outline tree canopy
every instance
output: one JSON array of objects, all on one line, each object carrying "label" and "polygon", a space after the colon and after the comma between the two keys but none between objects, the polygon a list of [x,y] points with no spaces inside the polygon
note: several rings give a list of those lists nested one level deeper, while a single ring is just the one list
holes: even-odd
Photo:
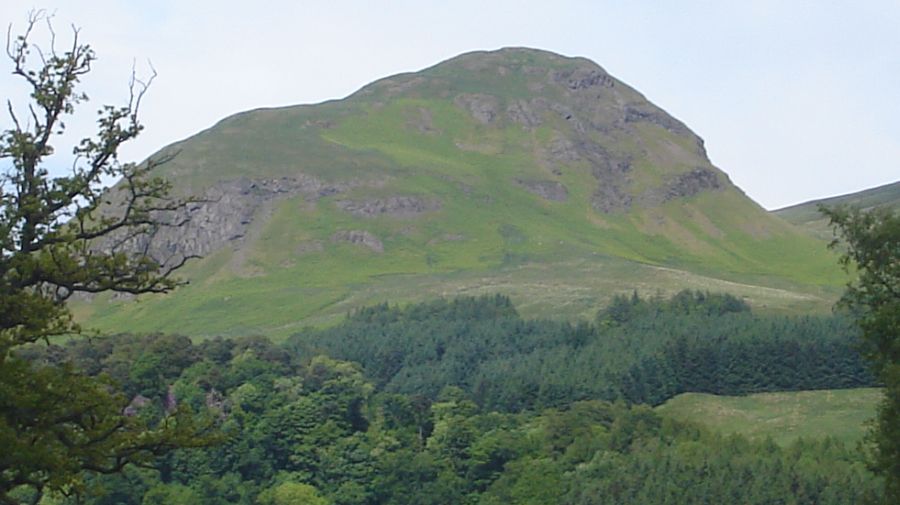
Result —
[{"label": "tree canopy", "polygon": [[[862,454],[840,440],[816,436],[781,446],[771,441],[716,434],[643,405],[593,400],[566,402],[557,407],[504,412],[479,404],[475,390],[446,383],[434,397],[385,390],[377,385],[361,365],[259,338],[217,339],[194,343],[185,337],[116,335],[89,342],[80,339],[40,349],[32,359],[74,359],[79,367],[120,376],[125,389],[159,396],[164,390],[147,389],[142,377],[130,377],[121,364],[144,361],[170,384],[179,402],[217,409],[229,438],[221,445],[189,451],[177,450],[160,459],[154,471],[130,468],[121,474],[92,476],[105,492],[81,501],[62,499],[58,505],[147,505],[152,503],[255,504],[305,503],[325,505],[568,504],[588,505],[638,503],[647,505],[681,503],[802,504],[839,505],[863,503],[866,496],[876,494],[881,481],[866,470]],[[365,318],[375,321],[433,318],[444,308],[445,323],[459,318],[465,309],[477,317],[507,317],[500,300],[481,298],[367,312]],[[475,331],[459,339],[494,338]],[[380,325],[368,329],[380,336]],[[172,360],[154,359],[163,353]]]}]

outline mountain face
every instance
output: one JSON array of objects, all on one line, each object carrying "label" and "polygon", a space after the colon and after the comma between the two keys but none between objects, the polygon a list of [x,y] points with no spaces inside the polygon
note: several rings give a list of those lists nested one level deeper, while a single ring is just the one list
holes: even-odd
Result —
[{"label": "mountain face", "polygon": [[818,209],[820,205],[831,207],[846,205],[869,209],[880,207],[900,209],[900,181],[854,193],[806,202],[772,211],[773,214],[805,230],[819,238],[830,241],[833,237],[833,231],[829,225],[829,220],[822,215]]},{"label": "mountain face", "polygon": [[764,211],[709,162],[701,139],[684,125],[591,61],[532,49],[512,48],[465,54],[419,72],[394,76],[372,83],[343,100],[241,113],[162,151],[179,153],[159,170],[184,194],[201,195],[208,202],[190,208],[191,225],[166,231],[150,246],[162,251],[203,255],[183,272],[192,284],[170,295],[145,297],[142,301],[102,299],[77,307],[78,315],[99,328],[138,331],[174,331],[196,335],[254,333],[287,334],[306,324],[326,324],[362,304],[492,292],[508,293],[527,316],[588,317],[612,294],[625,291],[666,292],[686,288],[725,290],[747,297],[752,303],[789,311],[829,306],[842,276],[823,244]]}]

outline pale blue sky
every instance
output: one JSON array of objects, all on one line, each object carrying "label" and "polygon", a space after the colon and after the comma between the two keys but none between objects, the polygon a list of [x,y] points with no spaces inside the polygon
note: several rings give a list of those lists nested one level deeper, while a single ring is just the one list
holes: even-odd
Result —
[{"label": "pale blue sky", "polygon": [[[591,59],[687,124],[704,139],[713,162],[763,207],[773,208],[900,180],[900,3],[896,1],[700,1],[686,2],[596,1],[320,1],[183,1],[48,0],[37,6],[55,11],[58,29],[72,22],[82,28],[82,38],[92,44],[101,58],[84,85],[96,104],[122,100],[132,62],[151,60],[159,74],[144,107],[145,133],[123,152],[127,158],[141,159],[164,145],[208,127],[225,116],[251,108],[316,102],[343,97],[369,82],[394,73],[418,70],[465,51],[513,46],[528,46]],[[34,1],[4,0],[0,8],[0,23],[21,26]],[[0,96],[20,99],[22,87],[0,71]],[[73,130],[86,129],[86,121],[73,121]]]}]

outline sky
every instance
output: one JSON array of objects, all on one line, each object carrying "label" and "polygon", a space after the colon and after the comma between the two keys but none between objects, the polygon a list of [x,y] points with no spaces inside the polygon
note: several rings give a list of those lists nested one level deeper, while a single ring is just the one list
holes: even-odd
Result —
[{"label": "sky", "polygon": [[[420,70],[464,52],[522,45],[591,59],[679,119],[704,139],[712,162],[764,208],[773,209],[813,199],[852,192],[900,180],[900,1],[774,0],[715,1],[559,0],[529,1],[334,0],[326,1],[89,0],[43,1],[2,0],[0,22],[19,34],[30,10],[38,6],[52,13],[59,44],[69,38],[72,25],[79,27],[81,40],[91,44],[99,58],[82,83],[92,102],[66,123],[72,140],[90,132],[93,111],[101,104],[124,102],[132,66],[140,77],[158,73],[142,105],[143,134],[121,150],[122,159],[140,161],[164,146],[198,132],[235,113],[254,108],[313,103],[345,97],[371,81],[398,73]],[[6,59],[0,65],[0,96],[20,106],[27,96],[23,83],[8,74],[11,67]],[[11,126],[8,116],[0,116],[0,130]]]}]

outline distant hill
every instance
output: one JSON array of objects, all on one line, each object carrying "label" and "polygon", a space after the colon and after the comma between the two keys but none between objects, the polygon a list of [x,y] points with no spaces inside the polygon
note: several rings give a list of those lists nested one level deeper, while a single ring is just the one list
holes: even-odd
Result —
[{"label": "distant hill", "polygon": [[100,329],[181,332],[193,335],[263,333],[284,336],[307,324],[330,324],[355,307],[385,300],[401,302],[461,294],[508,293],[525,316],[588,317],[613,294],[632,291],[670,293],[685,288],[733,292],[758,307],[785,312],[828,309],[844,279],[824,244],[763,210],[709,162],[702,140],[686,126],[593,62],[533,49],[509,48],[465,54],[418,72],[393,76],[372,83],[347,98],[318,104],[248,111],[225,119],[209,129],[162,150],[179,154],[159,172],[175,181],[177,192],[205,196],[210,202],[192,207],[190,227],[161,230],[150,249],[203,255],[183,272],[192,284],[167,296],[144,296],[140,302],[102,297],[75,307],[79,318]]},{"label": "distant hill", "polygon": [[900,181],[854,193],[807,202],[772,211],[776,215],[795,225],[802,227],[821,239],[830,241],[833,236],[833,231],[829,226],[828,221],[818,210],[819,205],[830,207],[844,205],[855,206],[865,209],[879,207],[900,208]]}]

